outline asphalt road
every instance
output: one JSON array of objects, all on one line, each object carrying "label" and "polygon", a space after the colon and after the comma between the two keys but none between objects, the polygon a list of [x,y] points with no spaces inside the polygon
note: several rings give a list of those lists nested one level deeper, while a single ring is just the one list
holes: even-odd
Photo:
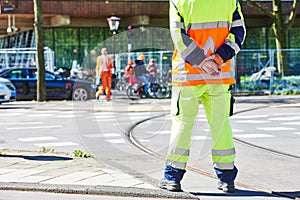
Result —
[{"label": "asphalt road", "polygon": [[[33,102],[17,102],[10,104],[4,104],[0,106],[0,119],[1,131],[0,148],[6,148],[28,150],[38,150],[42,147],[50,147],[59,152],[72,152],[77,149],[92,153],[97,159],[117,167],[130,174],[138,175],[147,181],[156,184],[162,175],[164,164],[164,160],[150,154],[146,151],[136,147],[127,139],[126,134],[134,124],[143,120],[159,116],[158,118],[147,120],[135,127],[132,132],[135,141],[159,155],[164,156],[167,150],[170,133],[170,118],[168,111],[169,100],[153,100],[150,104],[146,102],[129,102],[123,99],[108,103],[93,101],[83,103],[63,102],[51,102],[40,104]],[[231,119],[234,136],[236,140],[237,156],[236,162],[240,171],[238,176],[237,181],[245,185],[262,190],[279,192],[289,195],[299,195],[299,180],[297,172],[300,165],[299,161],[300,153],[299,145],[300,139],[300,107],[298,97],[284,99],[260,97],[253,98],[249,97],[239,97],[235,106],[235,114]],[[210,157],[210,141],[209,128],[201,105],[194,129],[189,165],[203,172],[213,173]],[[183,187],[192,192],[196,192],[206,187],[200,180],[195,180],[197,172],[190,170],[183,181]],[[142,110],[143,105],[151,109]],[[139,104],[137,108],[135,104]]]}]

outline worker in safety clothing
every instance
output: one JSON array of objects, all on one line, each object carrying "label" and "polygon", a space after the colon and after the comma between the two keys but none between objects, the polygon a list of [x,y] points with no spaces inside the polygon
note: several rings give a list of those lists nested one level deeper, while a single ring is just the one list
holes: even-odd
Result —
[{"label": "worker in safety clothing", "polygon": [[210,129],[212,141],[212,157],[215,171],[219,180],[217,188],[226,192],[235,192],[234,181],[238,171],[234,164],[235,154],[235,149],[233,140],[232,131],[229,121],[229,117],[231,93],[229,92],[230,85],[235,83],[234,66],[233,58],[238,53],[245,38],[246,30],[240,5],[237,0],[170,0],[170,30],[175,49],[172,59],[172,89],[171,110],[172,122],[170,142],[164,173],[164,177],[159,184],[160,188],[166,189],[172,191],[181,191],[181,186],[180,181],[182,180],[189,157],[191,136],[195,118],[197,114],[200,100],[201,100],[205,110]]},{"label": "worker in safety clothing", "polygon": [[101,94],[105,91],[106,95],[106,101],[110,101],[111,97],[111,87],[112,71],[114,67],[112,63],[112,58],[107,55],[108,53],[107,47],[106,49],[105,47],[101,49],[101,52],[103,54],[97,57],[96,70],[96,75],[97,77],[101,77],[102,85],[98,90],[96,93],[96,99],[99,99]]}]

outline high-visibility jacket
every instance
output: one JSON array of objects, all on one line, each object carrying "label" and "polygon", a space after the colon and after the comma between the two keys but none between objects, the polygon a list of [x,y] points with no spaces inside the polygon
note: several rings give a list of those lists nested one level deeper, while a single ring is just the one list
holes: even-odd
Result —
[{"label": "high-visibility jacket", "polygon": [[[232,58],[238,53],[245,38],[246,30],[240,5],[237,0],[170,0],[170,28],[172,40],[175,46],[175,50],[172,59],[172,81],[173,85],[184,85],[215,84],[235,84],[234,63]],[[217,54],[222,58],[224,62],[221,66],[221,77],[210,76],[199,69],[199,65],[205,58],[212,54]]]}]

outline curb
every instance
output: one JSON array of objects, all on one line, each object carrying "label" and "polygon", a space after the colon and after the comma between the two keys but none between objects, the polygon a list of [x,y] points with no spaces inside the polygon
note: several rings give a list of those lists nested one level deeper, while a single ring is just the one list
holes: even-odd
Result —
[{"label": "curb", "polygon": [[47,184],[25,183],[6,183],[0,182],[0,190],[28,191],[35,192],[63,193],[66,194],[77,194],[100,195],[118,196],[129,197],[135,197],[162,198],[185,199],[199,199],[199,198],[187,192],[180,192],[176,193],[167,191],[160,189],[155,190],[153,189],[146,189],[125,187],[107,186],[90,186],[68,185],[57,185]]}]

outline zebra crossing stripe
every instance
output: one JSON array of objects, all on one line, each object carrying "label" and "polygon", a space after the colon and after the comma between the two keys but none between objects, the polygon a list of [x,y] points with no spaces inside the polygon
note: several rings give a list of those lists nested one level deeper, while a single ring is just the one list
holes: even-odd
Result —
[{"label": "zebra crossing stripe", "polygon": [[50,136],[45,136],[47,137],[32,137],[22,138],[18,138],[19,141],[24,142],[33,142],[38,141],[53,140],[57,140],[58,138]]},{"label": "zebra crossing stripe", "polygon": [[85,134],[84,137],[91,138],[96,138],[111,137],[119,137],[122,135],[115,133],[106,133],[104,134]]},{"label": "zebra crossing stripe", "polygon": [[56,143],[40,143],[34,144],[34,146],[43,147],[57,147],[64,146],[62,147],[67,146],[78,146],[78,145],[77,143],[69,142],[58,142]]},{"label": "zebra crossing stripe", "polygon": [[274,135],[266,134],[236,134],[238,135],[234,135],[234,137],[243,138],[266,138],[275,137]]},{"label": "zebra crossing stripe", "polygon": [[34,129],[48,129],[57,128],[61,128],[64,126],[60,125],[56,125],[54,126],[40,126],[24,127],[15,127],[5,128],[8,130],[19,130]]},{"label": "zebra crossing stripe", "polygon": [[234,122],[239,123],[248,123],[253,124],[268,123],[272,121],[262,120],[238,120]]},{"label": "zebra crossing stripe", "polygon": [[283,127],[257,127],[256,129],[260,130],[269,131],[284,131],[293,130],[297,130],[295,128]]},{"label": "zebra crossing stripe", "polygon": [[126,143],[124,139],[110,139],[105,141],[115,144],[122,144]]}]

